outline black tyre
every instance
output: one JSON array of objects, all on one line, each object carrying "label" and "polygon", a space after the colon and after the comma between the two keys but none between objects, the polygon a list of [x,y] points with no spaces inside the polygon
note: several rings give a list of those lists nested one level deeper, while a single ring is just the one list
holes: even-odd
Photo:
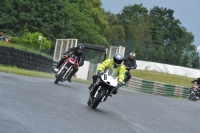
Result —
[{"label": "black tyre", "polygon": [[55,81],[54,82],[55,84],[59,84],[58,83],[64,75],[65,73],[65,71],[63,71],[57,76],[55,77],[57,77]]},{"label": "black tyre", "polygon": [[98,93],[97,98],[94,98],[94,99],[91,106],[93,109],[96,109],[97,105],[98,106],[102,99],[106,94],[106,90],[104,89],[103,89]]},{"label": "black tyre", "polygon": [[188,100],[193,101],[197,101],[197,100],[196,96],[192,94],[192,95],[189,96]]},{"label": "black tyre", "polygon": [[188,100],[191,100],[191,95],[190,93]]}]

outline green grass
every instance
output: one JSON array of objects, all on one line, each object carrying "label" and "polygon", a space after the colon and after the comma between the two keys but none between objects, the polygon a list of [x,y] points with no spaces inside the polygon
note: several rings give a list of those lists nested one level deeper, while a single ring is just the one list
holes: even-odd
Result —
[{"label": "green grass", "polygon": [[[16,66],[10,66],[0,65],[0,72],[12,73],[15,74],[27,76],[38,77],[44,78],[55,79],[55,75],[53,73],[49,73],[34,71],[27,70],[15,67]],[[91,84],[91,81],[87,81],[75,78],[72,78],[72,81],[75,82],[89,84]]]},{"label": "green grass", "polygon": [[[139,70],[133,70],[135,71],[131,71],[132,76],[143,79],[148,80],[149,80],[166,83],[169,84],[178,85],[187,87],[191,87],[191,83],[190,85],[191,80],[193,80],[194,79],[182,76],[175,75],[163,73],[153,71]],[[55,79],[55,77],[53,73],[49,73],[34,71],[27,70],[15,67],[16,66],[10,66],[0,65],[0,72],[4,72],[16,74],[28,76],[37,77],[46,78]],[[73,83],[74,82],[85,83],[90,84],[91,82],[92,81],[87,81],[75,78],[72,78]]]},{"label": "green grass", "polygon": [[[2,41],[0,41],[0,46],[12,47],[20,50],[26,50],[27,52],[36,53],[34,54],[39,54],[39,48],[38,50],[31,48],[29,48],[25,46],[17,44],[12,44]],[[44,53],[41,53],[41,55],[49,58],[52,58],[52,56]]]},{"label": "green grass", "polygon": [[[191,83],[190,85],[191,80],[193,80],[194,79],[182,76],[175,75],[163,73],[158,72],[154,71],[140,70],[133,70],[135,71],[131,71],[132,76],[143,79],[166,83],[168,84],[179,85],[187,87],[191,87]],[[54,76],[53,74],[40,72],[35,71],[31,71],[23,69],[20,69],[16,67],[6,66],[0,65],[0,70],[1,72],[5,72],[17,74],[29,76],[39,77],[46,78],[54,78]],[[14,48],[22,50],[25,50],[29,52],[39,54],[39,50],[31,49],[33,48],[28,48],[22,45],[14,44],[10,44],[6,42],[0,41],[0,46],[14,47]],[[90,81],[86,81],[79,79],[73,79],[71,80],[75,82],[86,83],[91,83]],[[53,57],[47,54],[43,53],[41,54],[49,58],[51,58]]]},{"label": "green grass", "polygon": [[170,74],[163,73],[154,71],[140,70],[133,70],[135,71],[131,71],[132,76],[143,79],[147,80],[158,81],[156,82],[161,82],[169,84],[178,85],[187,87],[191,87],[191,82],[193,79],[191,78]]}]

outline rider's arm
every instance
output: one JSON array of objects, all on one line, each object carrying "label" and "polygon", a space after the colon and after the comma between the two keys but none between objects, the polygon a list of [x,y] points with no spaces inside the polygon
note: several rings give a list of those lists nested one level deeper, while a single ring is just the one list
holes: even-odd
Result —
[{"label": "rider's arm", "polygon": [[128,57],[124,58],[123,62],[124,60],[123,64],[126,66],[127,65]]},{"label": "rider's arm", "polygon": [[137,67],[136,60],[134,58],[134,66],[133,66],[135,70]]},{"label": "rider's arm", "polygon": [[122,83],[124,80],[126,69],[124,65],[123,64],[120,68],[119,72],[118,81]]},{"label": "rider's arm", "polygon": [[68,51],[64,52],[63,56],[69,55],[68,56],[73,52],[75,48],[70,48]]},{"label": "rider's arm", "polygon": [[194,79],[194,80],[190,82],[193,83],[197,81],[197,79]]},{"label": "rider's arm", "polygon": [[98,68],[96,69],[102,71],[103,71],[107,68],[110,63],[110,61],[112,60],[108,59],[106,60],[100,64]]},{"label": "rider's arm", "polygon": [[83,54],[79,61],[79,66],[83,66],[84,65],[85,55]]}]

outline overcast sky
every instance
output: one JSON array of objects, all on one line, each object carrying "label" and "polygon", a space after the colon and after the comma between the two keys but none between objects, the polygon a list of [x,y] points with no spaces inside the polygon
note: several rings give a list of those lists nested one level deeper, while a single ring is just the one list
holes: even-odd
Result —
[{"label": "overcast sky", "polygon": [[106,11],[110,10],[111,12],[116,14],[120,12],[126,4],[126,6],[129,5],[140,4],[142,3],[144,7],[145,7],[149,10],[153,8],[154,6],[165,7],[174,10],[174,17],[182,22],[182,25],[190,32],[192,32],[195,38],[194,43],[196,46],[200,46],[200,0],[102,0],[103,5],[102,6]]}]

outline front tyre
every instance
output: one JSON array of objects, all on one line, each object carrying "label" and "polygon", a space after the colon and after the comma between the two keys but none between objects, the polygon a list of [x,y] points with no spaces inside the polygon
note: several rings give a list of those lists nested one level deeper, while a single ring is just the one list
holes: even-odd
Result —
[{"label": "front tyre", "polygon": [[59,84],[57,83],[61,80],[65,73],[65,71],[62,71],[57,77],[56,75],[56,80],[54,82],[55,84]]},{"label": "front tyre", "polygon": [[93,109],[96,109],[97,105],[98,106],[102,99],[106,94],[106,90],[104,89],[100,90],[101,91],[97,94],[97,98],[94,98],[94,99],[91,106]]},{"label": "front tyre", "polygon": [[197,101],[197,99],[195,95],[194,94],[190,94],[189,98],[188,99],[188,100],[193,101]]}]

